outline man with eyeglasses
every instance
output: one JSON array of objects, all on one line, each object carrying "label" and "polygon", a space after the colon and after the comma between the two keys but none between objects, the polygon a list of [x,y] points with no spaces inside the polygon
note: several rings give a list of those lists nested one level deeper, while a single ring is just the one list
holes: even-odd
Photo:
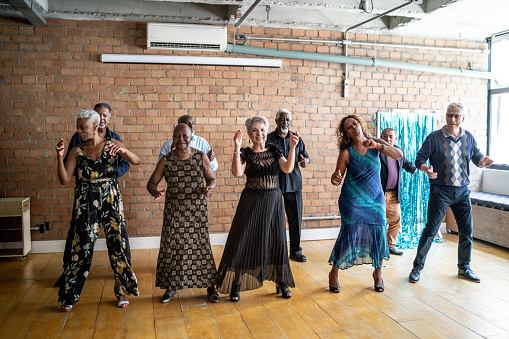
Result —
[{"label": "man with eyeglasses", "polygon": [[[451,103],[447,109],[445,126],[427,136],[417,155],[415,162],[416,167],[426,173],[430,180],[430,194],[428,203],[427,222],[420,238],[416,256],[413,263],[413,268],[409,276],[409,281],[415,283],[420,280],[420,273],[423,268],[427,254],[448,208],[450,207],[457,222],[459,238],[458,245],[458,276],[472,282],[480,283],[480,278],[471,270],[470,265],[472,246],[472,236],[473,228],[469,184],[469,164],[470,160],[478,167],[490,167],[494,161],[481,153],[472,134],[461,127],[461,123],[465,120],[463,104],[459,103]],[[430,166],[425,164],[429,158]]]}]

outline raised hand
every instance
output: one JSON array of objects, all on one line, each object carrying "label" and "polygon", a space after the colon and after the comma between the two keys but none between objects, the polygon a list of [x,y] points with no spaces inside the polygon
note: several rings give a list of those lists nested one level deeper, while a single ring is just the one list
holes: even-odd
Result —
[{"label": "raised hand", "polygon": [[157,190],[157,194],[154,196],[154,201],[157,201],[158,200],[165,195],[166,191],[166,188],[162,189],[164,190],[158,191]]},{"label": "raised hand", "polygon": [[62,137],[59,142],[57,144],[55,148],[56,148],[58,158],[59,157],[63,157],[65,152],[65,141]]},{"label": "raised hand", "polygon": [[238,130],[235,134],[233,140],[234,140],[235,148],[235,149],[239,150],[242,144],[242,140],[243,134],[241,130]]},{"label": "raised hand", "polygon": [[435,172],[433,172],[433,167],[431,164],[431,167],[430,165],[425,173],[429,176],[428,177],[431,179],[436,179],[438,176],[439,175]]},{"label": "raised hand", "polygon": [[292,134],[290,138],[290,147],[296,147],[299,141],[300,135],[298,132],[296,132]]},{"label": "raised hand", "polygon": [[211,162],[215,159],[215,153],[212,148],[211,148],[207,154],[208,157]]}]

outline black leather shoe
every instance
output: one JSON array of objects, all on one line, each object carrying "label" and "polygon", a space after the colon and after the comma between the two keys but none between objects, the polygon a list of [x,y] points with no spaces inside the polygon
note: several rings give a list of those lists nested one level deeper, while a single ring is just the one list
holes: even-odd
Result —
[{"label": "black leather shoe", "polygon": [[178,293],[174,290],[168,289],[166,291],[161,298],[161,303],[166,303],[170,301],[171,301],[172,297],[173,297]]},{"label": "black leather shoe", "polygon": [[471,269],[466,269],[468,270],[458,270],[458,276],[472,282],[480,283],[481,279],[475,274],[474,273]]},{"label": "black leather shoe", "polygon": [[409,276],[409,281],[413,283],[415,283],[419,281],[420,277],[420,270],[417,268],[413,268]]},{"label": "black leather shoe", "polygon": [[307,260],[307,259],[300,251],[292,254],[290,254],[289,258],[295,261],[300,262],[306,262]]},{"label": "black leather shoe", "polygon": [[404,253],[403,251],[399,249],[395,246],[393,246],[393,247],[389,249],[390,254],[395,255],[403,255]]}]

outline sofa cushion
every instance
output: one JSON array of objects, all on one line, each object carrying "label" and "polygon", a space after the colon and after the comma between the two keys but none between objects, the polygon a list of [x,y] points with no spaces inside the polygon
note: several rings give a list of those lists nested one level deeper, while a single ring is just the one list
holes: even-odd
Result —
[{"label": "sofa cushion", "polygon": [[482,192],[472,192],[470,195],[471,203],[475,205],[480,206],[498,209],[500,210],[509,211],[509,196],[494,194]]}]

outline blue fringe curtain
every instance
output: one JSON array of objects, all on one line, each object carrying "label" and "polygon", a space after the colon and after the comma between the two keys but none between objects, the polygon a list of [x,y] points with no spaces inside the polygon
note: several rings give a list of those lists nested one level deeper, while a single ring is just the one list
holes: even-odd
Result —
[{"label": "blue fringe curtain", "polygon": [[[401,195],[402,229],[398,236],[397,247],[404,249],[413,248],[417,246],[421,231],[427,220],[427,205],[429,193],[429,181],[427,175],[419,169],[414,175],[403,170],[401,176]],[[402,148],[406,157],[409,161],[414,162],[418,151],[426,138],[434,129],[436,116],[430,113],[386,112],[377,112],[379,120],[379,124],[378,128],[380,133],[386,128],[390,127],[395,129],[397,137],[396,145]]]}]

